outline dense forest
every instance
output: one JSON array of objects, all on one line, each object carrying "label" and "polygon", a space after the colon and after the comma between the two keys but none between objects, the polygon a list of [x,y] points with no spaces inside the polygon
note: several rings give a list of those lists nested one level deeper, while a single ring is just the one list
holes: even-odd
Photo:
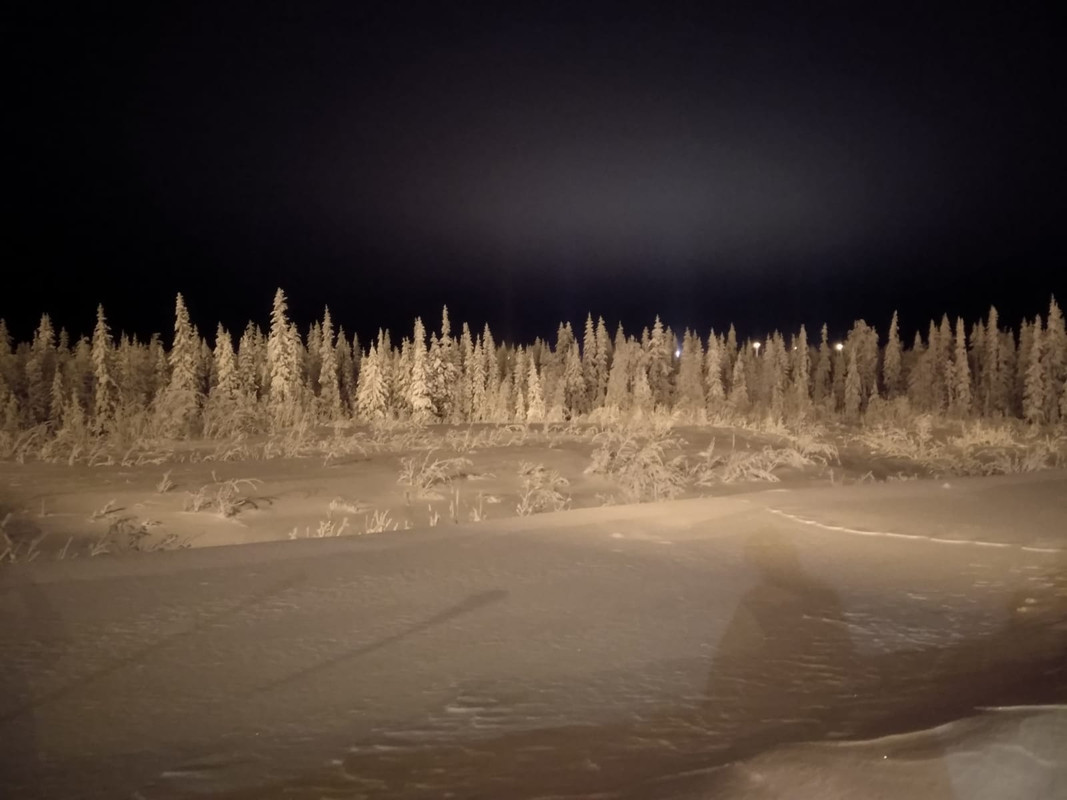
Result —
[{"label": "dense forest", "polygon": [[661,409],[694,423],[756,417],[777,419],[832,418],[855,424],[927,414],[958,418],[1017,418],[1034,425],[1053,425],[1067,419],[1067,328],[1054,297],[1045,315],[1023,320],[1016,330],[1003,325],[993,307],[984,321],[942,318],[905,345],[895,315],[883,335],[863,320],[855,322],[842,341],[830,341],[825,325],[815,338],[803,328],[788,336],[776,332],[760,341],[739,340],[733,327],[704,336],[688,330],[678,334],[658,320],[640,332],[628,333],[620,326],[611,335],[603,318],[587,317],[581,334],[561,323],[554,342],[498,343],[487,326],[475,334],[464,322],[457,335],[445,308],[436,332],[416,318],[411,333],[398,341],[386,330],[365,344],[334,325],[329,310],[303,332],[289,319],[285,293],[277,290],[267,331],[250,322],[238,339],[220,325],[210,343],[192,323],[182,295],[177,296],[173,336],[168,346],[158,335],[146,341],[112,333],[101,306],[92,336],[74,341],[45,314],[32,340],[14,346],[5,324],[0,320],[0,430],[6,454],[29,437],[39,442],[221,438],[309,426],[399,420],[427,423],[612,421]]}]

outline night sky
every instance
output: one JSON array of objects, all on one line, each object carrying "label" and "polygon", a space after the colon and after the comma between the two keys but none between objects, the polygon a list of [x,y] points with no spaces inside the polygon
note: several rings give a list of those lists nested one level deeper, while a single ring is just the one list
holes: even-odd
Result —
[{"label": "night sky", "polygon": [[250,318],[266,324],[275,286],[285,287],[302,327],[329,305],[336,320],[365,336],[382,325],[407,335],[416,313],[436,328],[442,303],[477,327],[488,320],[498,338],[552,335],[561,318],[580,325],[590,310],[635,332],[658,313],[677,328],[721,329],[734,320],[744,335],[864,318],[882,328],[898,307],[906,333],[944,311],[973,318],[995,302],[1008,322],[1045,310],[1052,290],[1067,301],[1065,31],[1051,14],[1008,3],[998,12],[929,12],[928,4],[841,4],[846,13],[757,12],[753,4],[544,2],[536,4],[361,1],[339,14],[309,13],[310,3],[255,4],[256,13],[159,13],[159,17],[69,16],[57,9],[17,12],[7,18],[4,285],[0,311],[21,339],[29,336],[43,310],[74,332],[89,332],[97,303],[103,301],[115,332],[169,332],[175,291],[183,291],[197,325],[210,335],[217,320],[239,331]]}]

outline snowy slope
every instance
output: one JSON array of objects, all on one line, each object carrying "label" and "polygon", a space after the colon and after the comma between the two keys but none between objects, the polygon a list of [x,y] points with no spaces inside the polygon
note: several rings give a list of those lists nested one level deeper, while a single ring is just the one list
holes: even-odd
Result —
[{"label": "snowy slope", "polygon": [[[1054,797],[1063,784],[1064,711],[1067,694],[1067,592],[1064,583],[1067,479],[1058,476],[784,492],[627,508],[594,509],[498,523],[334,540],[298,541],[18,567],[0,572],[0,761],[9,797],[577,797],[820,796],[818,787],[841,786],[843,798],[870,779],[870,797]],[[1019,753],[1019,775],[997,796],[981,776],[984,748]],[[1046,708],[981,714],[978,707],[1036,705]],[[867,769],[872,761],[892,763],[893,769]]]}]

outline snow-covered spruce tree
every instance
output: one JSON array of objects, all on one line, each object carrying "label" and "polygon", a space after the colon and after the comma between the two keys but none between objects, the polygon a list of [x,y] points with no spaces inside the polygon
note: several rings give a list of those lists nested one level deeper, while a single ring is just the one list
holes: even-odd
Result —
[{"label": "snow-covered spruce tree", "polygon": [[832,378],[833,352],[830,347],[827,324],[823,324],[821,331],[821,340],[815,367],[812,392],[813,402],[818,406],[828,410],[833,409]]},{"label": "snow-covered spruce tree", "polygon": [[999,352],[1000,336],[998,314],[996,307],[991,305],[982,342],[974,344],[983,348],[983,360],[984,366],[979,384],[978,404],[982,414],[987,417],[997,413],[1003,413],[1007,410],[1004,406],[1004,388],[1001,371],[1001,360]]},{"label": "snow-covered spruce tree", "polygon": [[629,346],[627,342],[622,324],[619,323],[616,333],[613,348],[613,356],[609,374],[604,403],[604,407],[609,418],[614,418],[628,410],[629,402],[629,387],[630,361]]},{"label": "snow-covered spruce tree", "polygon": [[380,369],[380,362],[377,348],[373,343],[363,357],[356,390],[355,409],[358,416],[361,420],[368,422],[375,422],[385,419],[387,415],[386,398],[386,392]]},{"label": "snow-covered spruce tree", "polygon": [[806,330],[802,323],[798,334],[793,340],[791,350],[791,381],[788,393],[789,401],[787,405],[788,413],[802,418],[810,412],[811,406],[810,381],[811,360]]},{"label": "snow-covered spruce tree", "polygon": [[683,335],[677,382],[677,399],[674,408],[693,421],[701,421],[706,417],[705,406],[703,368],[705,355],[703,349],[703,344],[697,336],[687,328]]},{"label": "snow-covered spruce tree", "polygon": [[903,350],[899,332],[898,314],[894,310],[890,323],[887,342],[884,349],[882,374],[884,387],[887,398],[894,399],[902,394],[904,386],[903,382],[902,357]]},{"label": "snow-covered spruce tree", "polygon": [[535,361],[531,357],[529,361],[527,379],[527,412],[526,421],[532,423],[539,423],[544,421],[546,410],[542,386]]},{"label": "snow-covered spruce tree", "polygon": [[581,364],[585,386],[583,394],[587,400],[585,412],[593,409],[596,398],[599,380],[597,372],[597,363],[598,359],[597,348],[596,327],[591,313],[587,313],[587,317],[585,322],[580,352]]},{"label": "snow-covered spruce tree", "polygon": [[596,347],[595,370],[597,384],[593,399],[593,405],[594,409],[602,408],[605,400],[610,372],[612,353],[612,347],[606,324],[602,315],[598,320],[596,330]]},{"label": "snow-covered spruce tree", "polygon": [[301,355],[299,351],[299,335],[289,320],[286,294],[279,287],[275,294],[272,309],[270,326],[266,346],[267,367],[269,378],[267,382],[267,410],[273,425],[278,428],[294,424],[300,415],[301,383]]},{"label": "snow-covered spruce tree", "polygon": [[342,407],[334,328],[328,305],[324,310],[324,317],[319,331],[320,337],[318,349],[319,371],[319,399],[320,419],[327,423],[341,422],[345,416]]},{"label": "snow-covered spruce tree", "polygon": [[313,321],[309,327],[303,346],[305,352],[304,363],[304,373],[306,381],[306,387],[310,394],[317,398],[321,391],[320,379],[321,375],[321,360],[322,334],[321,327],[317,321]]},{"label": "snow-covered spruce tree", "polygon": [[[1013,384],[1013,397],[1012,402],[1016,415],[1025,418],[1025,400],[1027,377],[1031,359],[1031,352],[1035,339],[1035,325],[1024,318],[1020,324],[1019,333],[1019,341],[1015,363],[1015,368]],[[1040,327],[1040,317],[1036,325]]]},{"label": "snow-covered spruce tree", "polygon": [[564,413],[565,419],[573,419],[585,413],[587,405],[586,383],[583,372],[577,343],[572,341],[564,355],[563,389],[564,395]]},{"label": "snow-covered spruce tree", "polygon": [[1050,300],[1050,304],[1045,326],[1043,349],[1046,372],[1045,385],[1047,386],[1044,417],[1049,423],[1056,424],[1063,418],[1060,413],[1061,403],[1061,389],[1067,379],[1067,330],[1062,312],[1054,296]]},{"label": "snow-covered spruce tree", "polygon": [[954,355],[952,365],[953,388],[952,393],[952,411],[956,416],[965,417],[970,415],[972,408],[971,374],[969,364],[966,339],[963,319],[958,317],[956,322]]},{"label": "snow-covered spruce tree", "polygon": [[853,422],[858,421],[861,412],[862,394],[862,383],[859,366],[860,353],[858,347],[846,345],[847,361],[846,374],[844,384],[844,410],[846,418]]},{"label": "snow-covered spruce tree", "polygon": [[461,333],[458,346],[459,360],[456,391],[456,417],[461,422],[473,422],[473,396],[472,391],[473,383],[470,372],[474,363],[474,341],[468,322],[463,322],[461,328]]},{"label": "snow-covered spruce tree", "polygon": [[442,308],[442,318],[440,336],[433,337],[430,349],[428,374],[430,395],[434,416],[441,421],[448,421],[452,419],[456,396],[456,386],[459,375],[457,346],[451,334],[451,326],[447,305]]},{"label": "snow-covered spruce tree", "polygon": [[27,413],[31,424],[37,424],[50,420],[51,392],[57,360],[55,341],[55,333],[48,314],[43,314],[34,336],[26,366],[26,387]]},{"label": "snow-covered spruce tree", "polygon": [[723,352],[725,345],[712,329],[709,335],[705,359],[705,376],[706,390],[705,399],[706,409],[709,414],[718,414],[724,406],[726,397],[723,379]]},{"label": "snow-covered spruce tree", "polygon": [[1046,338],[1041,318],[1039,314],[1032,328],[1030,346],[1028,350],[1023,398],[1023,418],[1031,424],[1037,425],[1047,423],[1046,410],[1048,402],[1049,387],[1047,383],[1048,376]]},{"label": "snow-covered spruce tree", "polygon": [[511,378],[512,386],[513,419],[518,422],[524,422],[527,418],[527,398],[525,393],[527,377],[527,362],[528,358],[525,348],[520,346],[515,352],[513,359],[513,365]]},{"label": "snow-covered spruce tree", "polygon": [[205,401],[203,413],[204,432],[207,437],[229,436],[240,431],[242,426],[238,416],[238,401],[240,393],[240,383],[237,367],[237,360],[230,333],[219,323],[216,330],[215,345],[212,355],[214,379]]},{"label": "snow-covered spruce tree", "polygon": [[266,342],[262,332],[254,323],[249,321],[240,339],[237,351],[237,371],[239,388],[245,404],[251,407],[256,406],[260,398],[266,394],[267,388],[263,381],[264,376],[268,374],[266,354]]},{"label": "snow-covered spruce tree", "polygon": [[169,381],[159,400],[157,411],[162,434],[174,438],[191,437],[198,427],[202,397],[201,392],[200,339],[191,322],[181,293],[176,295],[174,333],[171,347],[168,355]]},{"label": "snow-covered spruce tree", "polygon": [[909,404],[913,408],[920,411],[929,411],[932,404],[931,381],[932,374],[931,361],[926,347],[919,332],[917,330],[909,355],[913,365],[909,371],[907,379]]},{"label": "snow-covered spruce tree", "polygon": [[343,418],[351,414],[353,401],[355,393],[355,377],[356,373],[355,364],[352,348],[347,339],[343,326],[339,326],[335,348],[335,357],[338,375],[338,383],[342,413]]},{"label": "snow-covered spruce tree", "polygon": [[1000,406],[1006,416],[1015,413],[1013,387],[1017,356],[1015,335],[1012,330],[1008,329],[1000,333],[997,356],[999,368]]},{"label": "snow-covered spruce tree", "polygon": [[742,414],[748,411],[750,404],[748,389],[747,366],[748,355],[744,352],[738,352],[734,362],[727,401],[728,406],[736,413]]},{"label": "snow-covered spruce tree", "polygon": [[434,417],[434,408],[430,393],[429,358],[426,342],[426,333],[421,318],[417,317],[414,324],[413,337],[411,346],[412,358],[408,400],[413,420],[420,424],[431,422]]},{"label": "snow-covered spruce tree", "polygon": [[647,354],[647,366],[648,380],[652,393],[654,407],[670,407],[672,391],[672,358],[675,347],[673,341],[669,341],[659,316],[657,315],[648,341]]},{"label": "snow-covered spruce tree", "polygon": [[110,331],[102,305],[98,305],[96,322],[93,333],[91,347],[93,402],[92,429],[94,433],[101,434],[111,429],[117,407],[117,388],[114,381],[112,365],[113,355],[113,344]]}]

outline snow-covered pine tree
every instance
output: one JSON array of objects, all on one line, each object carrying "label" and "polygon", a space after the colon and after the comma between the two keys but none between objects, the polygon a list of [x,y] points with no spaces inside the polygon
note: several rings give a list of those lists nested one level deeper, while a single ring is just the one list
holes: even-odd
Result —
[{"label": "snow-covered pine tree", "polygon": [[862,384],[859,366],[859,348],[846,346],[847,358],[847,364],[844,391],[844,411],[847,419],[854,422],[859,420],[862,398]]},{"label": "snow-covered pine tree", "polygon": [[1019,416],[1025,417],[1025,402],[1027,375],[1031,359],[1031,352],[1035,338],[1035,325],[1024,318],[1020,324],[1019,335],[1019,342],[1016,355],[1013,388],[1013,406]]},{"label": "snow-covered pine tree", "polygon": [[341,422],[345,416],[342,406],[334,327],[328,306],[324,310],[324,316],[320,329],[319,354],[320,418],[327,423]]},{"label": "snow-covered pine tree", "polygon": [[629,401],[629,377],[630,373],[629,356],[629,350],[622,324],[619,323],[616,333],[613,348],[613,356],[603,405],[610,418],[628,410]]},{"label": "snow-covered pine tree", "polygon": [[953,402],[952,409],[955,415],[965,417],[970,415],[972,408],[971,372],[969,366],[967,346],[963,318],[958,316],[955,328],[955,345],[952,366],[953,385],[952,398]]},{"label": "snow-covered pine tree", "polygon": [[999,406],[1005,415],[1015,414],[1013,385],[1016,366],[1016,344],[1015,335],[1012,330],[1008,329],[1001,332],[997,351],[999,378]]},{"label": "snow-covered pine tree", "polygon": [[653,407],[669,407],[672,393],[671,377],[672,373],[672,360],[675,347],[673,341],[669,341],[659,316],[657,314],[648,340],[647,355],[647,364],[648,380],[652,393]]},{"label": "snow-covered pine tree", "polygon": [[531,357],[529,361],[527,379],[527,412],[526,421],[532,423],[538,423],[543,422],[546,414],[545,403],[542,386],[535,361]]},{"label": "snow-covered pine tree", "polygon": [[1047,380],[1049,371],[1047,365],[1047,344],[1041,316],[1038,315],[1032,328],[1030,346],[1028,350],[1023,398],[1023,418],[1031,424],[1038,425],[1047,422],[1046,412],[1049,390]]},{"label": "snow-covered pine tree", "polygon": [[748,390],[747,367],[746,363],[749,357],[743,352],[738,352],[734,361],[727,403],[732,410],[737,413],[744,413],[748,411],[750,403]]},{"label": "snow-covered pine tree", "polygon": [[814,403],[819,406],[833,409],[832,374],[833,356],[829,341],[828,327],[825,323],[821,329],[821,340],[815,367],[812,394]]},{"label": "snow-covered pine tree", "polygon": [[372,344],[370,348],[363,356],[356,391],[355,410],[360,419],[369,422],[379,421],[386,418],[387,414],[386,395],[386,390],[380,369],[380,361],[377,346]]},{"label": "snow-covered pine tree", "polygon": [[991,305],[984,331],[984,337],[981,343],[975,343],[975,346],[981,346],[983,350],[983,361],[984,367],[981,377],[978,402],[983,415],[988,416],[1006,411],[1003,404],[1003,387],[1001,370],[1001,359],[999,353],[1000,336],[998,314],[996,307]]},{"label": "snow-covered pine tree", "polygon": [[720,412],[725,402],[726,395],[723,381],[724,349],[725,345],[712,329],[709,335],[705,359],[705,373],[706,393],[705,398],[706,408],[709,414],[716,414]]},{"label": "snow-covered pine tree", "polygon": [[564,369],[562,381],[563,393],[563,407],[565,419],[573,419],[585,413],[587,404],[587,387],[580,357],[577,343],[572,341],[567,346],[567,350],[564,356]]},{"label": "snow-covered pine tree", "polygon": [[94,433],[100,434],[110,429],[113,422],[117,404],[117,390],[112,371],[113,345],[110,331],[102,305],[98,305],[96,322],[92,338],[91,351],[93,398],[92,428]]},{"label": "snow-covered pine tree", "polygon": [[306,353],[305,364],[306,385],[312,396],[318,397],[321,391],[320,380],[322,351],[322,331],[317,321],[313,321],[310,326],[303,346]]},{"label": "snow-covered pine tree", "polygon": [[811,363],[806,327],[802,324],[797,335],[794,339],[791,350],[792,359],[791,384],[789,391],[792,412],[801,417],[806,416],[811,409],[810,379]]},{"label": "snow-covered pine tree", "polygon": [[169,379],[167,387],[163,392],[158,410],[164,434],[176,438],[191,436],[198,421],[201,399],[201,387],[200,344],[199,337],[192,324],[182,294],[176,295],[174,333],[171,347],[168,355]]},{"label": "snow-covered pine tree", "polygon": [[893,399],[901,395],[903,390],[902,355],[903,351],[899,331],[898,314],[894,310],[890,323],[887,342],[884,350],[883,361],[883,385],[888,398]]},{"label": "snow-covered pine tree", "polygon": [[612,354],[611,342],[604,319],[601,315],[598,319],[596,330],[596,348],[595,371],[597,383],[592,401],[593,409],[600,409],[604,404],[610,372],[610,365]]},{"label": "snow-covered pine tree", "polygon": [[356,368],[352,349],[345,332],[343,326],[338,326],[337,339],[335,347],[335,362],[337,366],[339,390],[342,416],[346,417],[351,414],[355,391],[355,384]]},{"label": "snow-covered pine tree", "polygon": [[705,417],[705,398],[703,368],[705,356],[700,338],[686,328],[682,338],[682,350],[678,372],[675,408],[692,421],[702,421]]},{"label": "snow-covered pine tree", "polygon": [[1044,417],[1050,424],[1057,424],[1061,419],[1061,389],[1067,379],[1067,329],[1062,311],[1052,295],[1045,325],[1043,348],[1046,371],[1045,384],[1047,388],[1046,393]]},{"label": "snow-covered pine tree", "polygon": [[528,357],[525,348],[520,346],[515,352],[513,359],[512,380],[513,386],[512,390],[513,414],[513,419],[518,422],[525,422],[527,418],[527,399],[525,393],[527,378],[527,361]]},{"label": "snow-covered pine tree", "polygon": [[457,373],[456,400],[456,416],[462,422],[473,422],[473,402],[471,370],[474,363],[474,342],[468,322],[463,322],[458,348],[459,354],[459,369]]},{"label": "snow-covered pine tree", "polygon": [[289,321],[286,294],[278,287],[274,297],[271,316],[271,322],[266,345],[266,358],[269,378],[267,384],[267,409],[275,426],[291,425],[296,420],[298,413],[300,378],[299,354],[294,339],[293,327]]},{"label": "snow-covered pine tree", "polygon": [[57,360],[55,341],[55,334],[49,315],[43,314],[34,336],[26,366],[26,388],[27,412],[33,425],[49,420],[51,405],[51,392]]},{"label": "snow-covered pine tree", "polygon": [[597,362],[598,358],[597,349],[596,327],[590,311],[587,315],[584,327],[580,354],[583,377],[585,384],[584,395],[587,399],[587,410],[591,410],[596,398],[598,387]]},{"label": "snow-covered pine tree", "polygon": [[456,343],[451,334],[451,326],[447,306],[442,308],[442,319],[440,335],[432,339],[430,350],[428,375],[430,395],[434,415],[439,421],[451,421],[455,403],[457,382],[459,375]]},{"label": "snow-covered pine tree", "polygon": [[426,333],[421,318],[417,317],[414,324],[412,346],[412,359],[408,401],[412,411],[412,417],[415,422],[422,424],[432,421],[434,416],[434,408],[430,390],[429,357],[426,342]]}]

